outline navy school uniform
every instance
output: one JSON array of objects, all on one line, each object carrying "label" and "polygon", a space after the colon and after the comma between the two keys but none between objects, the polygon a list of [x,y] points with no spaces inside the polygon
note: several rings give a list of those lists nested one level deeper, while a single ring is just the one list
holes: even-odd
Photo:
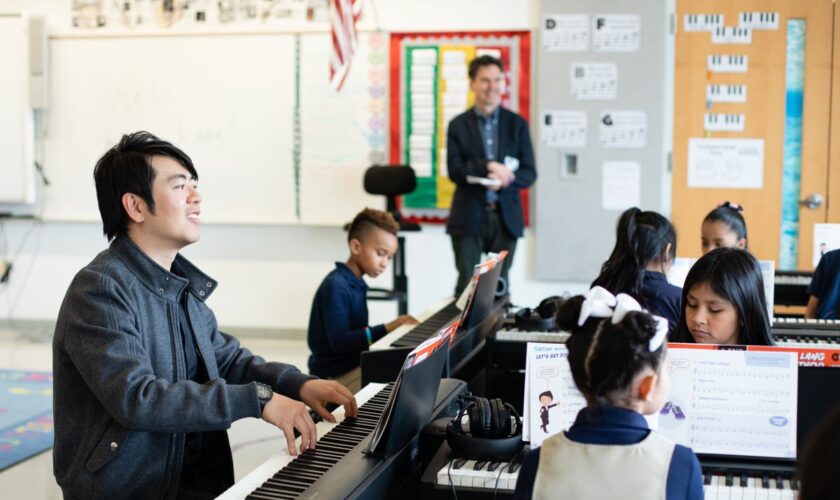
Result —
[{"label": "navy school uniform", "polygon": [[647,310],[654,314],[662,317],[668,320],[669,326],[669,331],[674,331],[682,313],[682,289],[669,283],[665,274],[653,271],[645,271],[642,284],[642,292],[643,296],[640,301]]},{"label": "navy school uniform", "polygon": [[[575,423],[564,434],[568,441],[593,445],[613,445],[618,447],[640,443],[648,438],[651,432],[644,417],[635,411],[622,408],[592,408],[586,407],[578,413]],[[668,469],[664,495],[658,495],[668,500],[682,499],[691,500],[702,500],[704,495],[702,483],[703,479],[699,461],[691,449],[680,445],[674,445]],[[537,448],[525,454],[515,489],[514,498],[519,500],[532,498],[540,462],[542,448]],[[562,470],[542,471],[555,476],[557,481],[561,483],[565,480]],[[605,466],[604,470],[593,471],[593,475],[607,475],[615,472]],[[556,498],[564,498],[564,491],[560,490],[556,492]],[[567,481],[574,482],[575,478],[569,477]]]},{"label": "navy school uniform", "polygon": [[[359,366],[360,353],[368,349],[369,345],[365,330],[368,326],[368,312],[366,298],[368,287],[364,280],[354,274],[346,264],[336,261],[336,268],[327,275],[316,292],[312,305],[308,330],[308,343],[311,353],[308,363],[310,373],[323,378],[336,377],[346,373]],[[385,336],[387,332],[383,324],[370,327],[373,342]]]},{"label": "navy school uniform", "polygon": [[817,312],[817,318],[824,319],[836,319],[840,318],[838,312],[840,301],[840,249],[828,252],[822,256],[820,261],[816,269],[812,280],[808,288],[808,294],[817,297],[819,301]]}]

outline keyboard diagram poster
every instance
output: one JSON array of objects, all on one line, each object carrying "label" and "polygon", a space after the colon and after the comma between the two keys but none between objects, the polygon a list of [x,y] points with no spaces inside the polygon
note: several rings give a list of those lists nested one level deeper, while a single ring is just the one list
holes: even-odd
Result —
[{"label": "keyboard diagram poster", "polygon": [[680,444],[691,447],[696,453],[705,454],[794,459],[796,452],[798,362],[795,352],[760,352],[741,350],[711,350],[699,348],[671,346],[669,350],[672,383],[670,395],[659,416],[659,431]]}]

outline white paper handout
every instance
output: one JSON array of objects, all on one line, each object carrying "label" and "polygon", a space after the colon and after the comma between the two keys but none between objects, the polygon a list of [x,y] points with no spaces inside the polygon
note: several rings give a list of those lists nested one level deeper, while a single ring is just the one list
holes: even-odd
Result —
[{"label": "white paper handout", "polygon": [[567,52],[588,50],[589,42],[589,16],[584,14],[574,15],[546,15],[543,20],[542,43],[543,47],[548,51]]},{"label": "white paper handout", "polygon": [[771,260],[759,260],[759,265],[762,276],[766,303],[768,310],[768,318],[771,324],[773,320],[774,291],[775,277],[775,261]]},{"label": "white paper handout", "polygon": [[680,444],[691,447],[695,453],[707,454],[783,458],[796,458],[797,402],[798,365],[796,352],[777,352],[707,349],[686,345],[686,347],[672,346],[669,353],[672,370],[670,397],[660,412],[659,431]]},{"label": "white paper handout", "polygon": [[547,110],[542,112],[540,127],[542,143],[549,147],[577,147],[581,148],[586,146],[587,120],[585,112],[581,111]]},{"label": "white paper handout", "polygon": [[611,100],[617,98],[618,86],[618,70],[616,63],[584,62],[572,64],[570,68],[571,74],[571,93],[573,98],[577,100]]},{"label": "white paper handout", "polygon": [[609,148],[643,148],[646,143],[646,113],[642,111],[606,111],[601,113],[599,121],[599,140],[602,146]]},{"label": "white paper handout", "polygon": [[610,14],[606,15],[597,15],[593,17],[593,51],[598,52],[634,52],[639,50],[641,35],[641,16],[637,14]]},{"label": "white paper handout", "polygon": [[716,139],[690,138],[688,146],[688,160],[687,177],[688,187],[699,188],[726,188],[759,189],[763,187],[764,139]]},{"label": "white paper handout", "polygon": [[814,224],[813,257],[811,262],[815,268],[824,254],[830,251],[840,248],[840,224]]},{"label": "white paper handout", "polygon": [[621,210],[640,205],[641,177],[641,167],[638,162],[630,161],[607,161],[602,164],[602,208],[606,210]]}]

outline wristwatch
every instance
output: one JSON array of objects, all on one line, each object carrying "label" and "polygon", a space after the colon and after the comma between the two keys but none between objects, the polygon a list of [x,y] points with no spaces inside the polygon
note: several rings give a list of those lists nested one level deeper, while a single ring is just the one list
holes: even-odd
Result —
[{"label": "wristwatch", "polygon": [[256,382],[257,388],[257,393],[259,400],[260,410],[261,415],[265,407],[272,398],[273,396],[273,392],[272,388],[268,385],[260,382]]}]

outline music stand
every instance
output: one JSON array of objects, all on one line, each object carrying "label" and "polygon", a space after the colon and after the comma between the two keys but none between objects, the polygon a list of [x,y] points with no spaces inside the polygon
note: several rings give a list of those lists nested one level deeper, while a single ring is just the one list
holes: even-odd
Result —
[{"label": "music stand", "polygon": [[[397,196],[413,192],[417,186],[415,171],[409,165],[375,165],[368,168],[365,172],[363,182],[365,191],[370,194],[384,195],[386,199],[386,209],[395,219],[399,223],[399,232],[407,232],[420,231],[420,225],[413,222],[405,221],[397,208]],[[381,288],[369,288],[367,298],[371,300],[396,300],[398,304],[398,310],[400,315],[408,314],[407,301],[408,285],[405,270],[405,241],[404,236],[398,234],[398,248],[393,258],[393,289],[389,290]]]}]

